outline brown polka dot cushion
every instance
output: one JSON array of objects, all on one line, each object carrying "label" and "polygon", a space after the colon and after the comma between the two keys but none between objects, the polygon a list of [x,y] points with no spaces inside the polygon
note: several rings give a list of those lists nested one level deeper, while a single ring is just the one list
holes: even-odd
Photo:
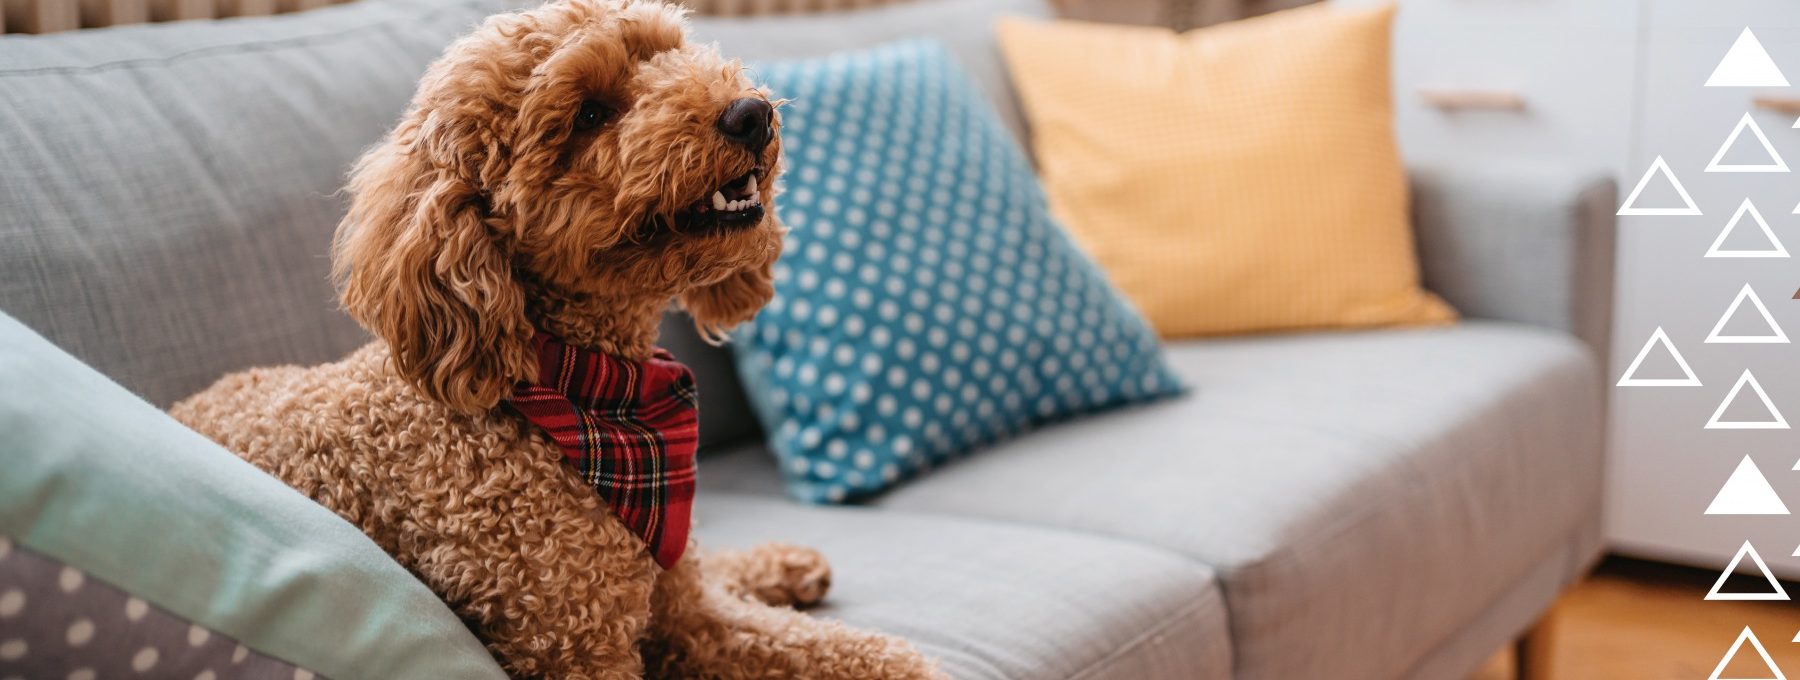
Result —
[{"label": "brown polka dot cushion", "polygon": [[55,678],[73,680],[138,677],[208,680],[308,680],[317,676],[313,672],[270,657],[224,635],[170,613],[78,569],[15,545],[11,539],[0,535],[0,679]]}]

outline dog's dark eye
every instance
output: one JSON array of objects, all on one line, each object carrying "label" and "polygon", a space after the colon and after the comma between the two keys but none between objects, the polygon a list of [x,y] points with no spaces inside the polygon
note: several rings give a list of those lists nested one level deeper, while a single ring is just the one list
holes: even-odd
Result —
[{"label": "dog's dark eye", "polygon": [[574,121],[574,130],[579,131],[587,131],[598,127],[608,122],[612,115],[612,109],[599,101],[590,99],[582,101]]}]

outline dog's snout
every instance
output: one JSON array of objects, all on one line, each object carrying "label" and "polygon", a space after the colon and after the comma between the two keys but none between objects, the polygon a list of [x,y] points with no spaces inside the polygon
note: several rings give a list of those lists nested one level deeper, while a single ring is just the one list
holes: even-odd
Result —
[{"label": "dog's snout", "polygon": [[772,134],[770,126],[773,110],[769,102],[759,97],[747,97],[738,99],[729,104],[716,122],[716,128],[725,138],[754,152],[760,153],[767,145]]}]

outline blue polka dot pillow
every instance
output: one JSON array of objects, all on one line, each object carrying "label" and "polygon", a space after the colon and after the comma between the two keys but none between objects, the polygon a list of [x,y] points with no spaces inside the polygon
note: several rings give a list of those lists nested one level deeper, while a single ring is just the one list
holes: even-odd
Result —
[{"label": "blue polka dot pillow", "polygon": [[782,110],[787,171],[778,213],[791,230],[776,270],[776,296],[754,321],[734,333],[739,368],[793,496],[812,503],[841,502],[873,494],[949,460],[1039,424],[1179,393],[1182,385],[1164,364],[1155,334],[1053,220],[1028,162],[986,101],[943,48],[934,42],[912,41],[822,59],[761,65],[756,72],[777,95],[794,100]]}]

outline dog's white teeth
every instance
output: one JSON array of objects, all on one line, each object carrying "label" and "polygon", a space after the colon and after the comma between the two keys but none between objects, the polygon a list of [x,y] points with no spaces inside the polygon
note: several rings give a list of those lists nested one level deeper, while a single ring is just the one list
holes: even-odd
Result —
[{"label": "dog's white teeth", "polygon": [[755,197],[758,191],[757,177],[753,172],[749,177],[747,190],[751,197]]},{"label": "dog's white teeth", "polygon": [[712,205],[715,210],[726,210],[728,207],[728,202],[720,191],[716,191],[712,196]]}]

